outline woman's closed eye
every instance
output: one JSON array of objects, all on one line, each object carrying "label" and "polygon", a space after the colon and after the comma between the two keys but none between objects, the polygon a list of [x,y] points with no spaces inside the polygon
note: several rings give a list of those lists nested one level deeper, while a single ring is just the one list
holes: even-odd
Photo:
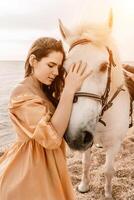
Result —
[{"label": "woman's closed eye", "polygon": [[51,68],[56,67],[60,68],[58,67],[62,66],[54,62],[50,62],[49,64],[48,62],[48,66]]},{"label": "woman's closed eye", "polygon": [[58,65],[48,64],[48,67],[51,68],[57,67],[58,71],[60,69],[61,65],[57,66]]},{"label": "woman's closed eye", "polygon": [[50,64],[47,65],[51,68],[52,68],[56,65]]}]

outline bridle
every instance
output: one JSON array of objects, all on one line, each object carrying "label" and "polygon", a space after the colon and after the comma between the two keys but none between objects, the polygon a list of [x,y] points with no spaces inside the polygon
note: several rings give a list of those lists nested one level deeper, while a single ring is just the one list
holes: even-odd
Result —
[{"label": "bridle", "polygon": [[[77,92],[75,93],[73,103],[75,103],[77,102],[79,97],[86,97],[91,98],[95,100],[100,102],[102,106],[101,114],[100,114],[99,118],[99,122],[101,122],[105,127],[106,125],[106,124],[102,119],[102,117],[105,111],[109,109],[113,104],[113,101],[115,98],[120,92],[120,91],[124,91],[123,86],[122,84],[120,87],[118,87],[116,91],[110,99],[108,102],[108,99],[110,90],[111,80],[111,71],[112,67],[116,67],[116,65],[113,58],[112,52],[107,46],[106,48],[109,54],[109,59],[108,74],[106,86],[104,93],[102,96],[96,94],[84,92]],[[76,46],[80,44],[80,45],[90,43],[93,41],[86,39],[81,39],[77,41],[72,44],[69,50],[70,51]]]}]

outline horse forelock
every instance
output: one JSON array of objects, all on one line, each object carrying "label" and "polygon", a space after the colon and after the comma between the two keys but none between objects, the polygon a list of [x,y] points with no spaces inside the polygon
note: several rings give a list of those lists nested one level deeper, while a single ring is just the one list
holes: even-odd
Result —
[{"label": "horse forelock", "polygon": [[109,36],[111,35],[111,31],[110,30],[107,26],[98,24],[90,24],[84,23],[86,24],[80,24],[74,28],[72,29],[72,33],[73,33],[69,39],[68,37],[68,43],[70,44],[75,41],[79,39],[85,38],[88,39],[92,40],[94,44],[98,45],[102,45],[107,44],[107,40],[109,40]]},{"label": "horse forelock", "polygon": [[111,31],[105,24],[99,25],[101,24],[81,24],[76,27],[76,28],[72,30],[73,35],[67,39],[68,44],[71,45],[78,40],[83,39],[87,39],[92,41],[92,45],[94,45],[98,48],[107,47],[112,51],[114,61],[116,65],[116,67],[112,69],[112,78],[111,89],[113,90],[115,89],[125,82],[124,79],[122,68],[122,66],[119,55],[117,47],[115,41],[112,36]]}]

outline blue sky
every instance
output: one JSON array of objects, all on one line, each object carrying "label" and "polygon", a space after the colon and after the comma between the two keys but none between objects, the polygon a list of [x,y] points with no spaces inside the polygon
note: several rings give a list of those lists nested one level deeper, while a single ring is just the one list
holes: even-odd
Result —
[{"label": "blue sky", "polygon": [[55,37],[60,38],[58,26],[58,18],[62,19],[63,22],[69,27],[75,24],[81,20],[88,19],[89,22],[102,22],[106,21],[108,14],[109,10],[112,6],[114,14],[114,21],[113,34],[117,42],[122,61],[134,61],[134,11],[134,1],[130,0],[22,0],[5,0],[0,2],[0,46],[1,44],[0,53],[0,60],[24,60],[26,56],[27,52],[33,41],[39,37],[44,36],[51,36]]}]

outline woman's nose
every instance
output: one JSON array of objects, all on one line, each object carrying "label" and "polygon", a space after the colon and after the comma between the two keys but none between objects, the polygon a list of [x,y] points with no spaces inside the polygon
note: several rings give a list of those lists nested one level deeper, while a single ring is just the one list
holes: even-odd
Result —
[{"label": "woman's nose", "polygon": [[58,66],[54,67],[53,74],[57,76],[59,73],[58,67],[56,67]]}]

